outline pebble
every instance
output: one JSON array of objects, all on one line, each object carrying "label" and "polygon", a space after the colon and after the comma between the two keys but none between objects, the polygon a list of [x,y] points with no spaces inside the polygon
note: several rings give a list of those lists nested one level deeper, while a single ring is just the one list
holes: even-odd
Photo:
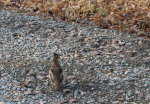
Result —
[{"label": "pebble", "polygon": [[4,102],[0,102],[0,104],[7,104]]}]

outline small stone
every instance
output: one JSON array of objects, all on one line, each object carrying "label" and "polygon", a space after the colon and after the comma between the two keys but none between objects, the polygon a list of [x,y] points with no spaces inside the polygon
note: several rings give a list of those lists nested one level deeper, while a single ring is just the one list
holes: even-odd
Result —
[{"label": "small stone", "polygon": [[38,75],[37,74],[37,79],[42,80],[46,78],[46,76]]},{"label": "small stone", "polygon": [[76,77],[72,75],[70,75],[66,77],[68,78],[66,79],[74,79]]},{"label": "small stone", "polygon": [[125,43],[124,41],[119,41],[119,45],[121,46],[126,44]]},{"label": "small stone", "polygon": [[109,81],[108,85],[114,85],[115,84],[114,81]]},{"label": "small stone", "polygon": [[103,80],[103,84],[104,83],[108,84],[109,82],[109,80]]},{"label": "small stone", "polygon": [[113,101],[112,104],[118,104],[120,102],[118,101]]},{"label": "small stone", "polygon": [[70,103],[74,103],[78,101],[75,99],[70,99],[69,101]]},{"label": "small stone", "polygon": [[65,93],[69,93],[70,91],[70,89],[63,89],[64,94]]},{"label": "small stone", "polygon": [[19,93],[15,92],[14,95],[19,95]]},{"label": "small stone", "polygon": [[44,102],[40,101],[39,100],[39,104],[44,104]]},{"label": "small stone", "polygon": [[4,73],[0,75],[3,77],[5,76],[9,73]]},{"label": "small stone", "polygon": [[13,100],[18,101],[19,101],[23,98],[20,97],[17,97]]},{"label": "small stone", "polygon": [[5,104],[5,102],[0,102],[0,104]]},{"label": "small stone", "polygon": [[131,71],[129,68],[126,72],[125,70],[125,75],[129,74]]},{"label": "small stone", "polygon": [[31,88],[27,88],[29,89],[23,93],[25,94],[31,94],[32,90]]},{"label": "small stone", "polygon": [[124,101],[124,99],[122,98],[118,98],[119,101]]},{"label": "small stone", "polygon": [[122,79],[119,77],[115,77],[111,79],[114,81],[120,81]]},{"label": "small stone", "polygon": [[42,92],[37,90],[33,92],[36,94],[42,94]]},{"label": "small stone", "polygon": [[84,92],[80,90],[76,90],[74,93],[75,98],[76,97],[80,97],[78,96],[84,95]]},{"label": "small stone", "polygon": [[110,66],[112,63],[112,61],[110,59],[108,63]]},{"label": "small stone", "polygon": [[143,42],[141,41],[143,40],[139,40],[138,43],[138,45],[142,45]]}]

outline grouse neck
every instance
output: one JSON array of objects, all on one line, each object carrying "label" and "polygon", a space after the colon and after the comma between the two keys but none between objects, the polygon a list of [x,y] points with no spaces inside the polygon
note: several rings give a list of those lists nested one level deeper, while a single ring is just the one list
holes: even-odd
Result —
[{"label": "grouse neck", "polygon": [[52,66],[56,67],[61,66],[59,64],[59,60],[54,57],[52,60]]}]

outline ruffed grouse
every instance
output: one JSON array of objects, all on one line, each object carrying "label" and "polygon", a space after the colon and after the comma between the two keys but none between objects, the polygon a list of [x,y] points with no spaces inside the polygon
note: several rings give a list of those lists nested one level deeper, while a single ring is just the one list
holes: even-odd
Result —
[{"label": "ruffed grouse", "polygon": [[63,74],[62,69],[59,63],[59,59],[60,55],[56,53],[54,53],[52,58],[51,61],[51,67],[49,71],[49,76],[52,87],[54,90],[61,90],[62,88]]}]

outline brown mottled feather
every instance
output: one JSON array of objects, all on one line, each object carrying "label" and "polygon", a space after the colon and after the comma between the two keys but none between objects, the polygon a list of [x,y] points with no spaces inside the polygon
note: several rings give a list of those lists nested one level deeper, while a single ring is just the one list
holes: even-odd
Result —
[{"label": "brown mottled feather", "polygon": [[59,63],[59,54],[55,53],[54,52],[53,57],[51,61],[51,67],[49,71],[49,75],[51,84],[53,88],[53,89],[58,90],[60,90],[62,88],[63,74],[62,69]]}]

